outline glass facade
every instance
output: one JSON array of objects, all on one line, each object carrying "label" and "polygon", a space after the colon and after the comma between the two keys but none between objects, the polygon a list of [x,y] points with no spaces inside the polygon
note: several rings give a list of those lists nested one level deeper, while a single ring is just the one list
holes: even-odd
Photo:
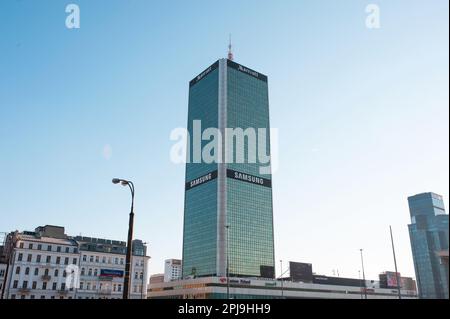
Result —
[{"label": "glass facade", "polygon": [[[272,204],[272,188],[231,178],[228,178],[226,183],[227,191],[227,223],[230,227],[229,232],[229,243],[230,275],[242,277],[244,276],[257,277],[261,276],[261,266],[274,267],[273,213]],[[270,155],[269,128],[270,130],[269,117],[268,86],[266,77],[260,78],[256,77],[251,74],[239,70],[239,66],[228,60],[227,77],[227,128],[233,129],[237,128],[248,129],[266,129],[265,138],[268,146],[261,150],[265,154]],[[229,170],[267,179],[271,181],[271,174],[260,174],[260,168],[268,163],[261,163],[258,154],[260,144],[250,144],[246,138],[244,141],[235,139],[233,145],[235,149],[232,154],[236,154],[236,149],[243,148],[245,163],[227,163],[227,169]],[[255,154],[256,163],[249,163],[249,150]]]},{"label": "glass facade", "polygon": [[[236,149],[242,148],[244,155],[244,163],[186,163],[186,180],[183,255],[183,277],[193,276],[224,276],[224,261],[228,258],[230,276],[249,277],[273,277],[274,263],[272,188],[271,174],[261,174],[260,167],[270,167],[270,163],[260,162],[258,151],[266,156],[270,156],[270,133],[268,91],[267,77],[259,73],[228,60],[220,60],[207,69],[191,81],[189,99],[188,130],[192,138],[194,131],[193,120],[201,120],[202,131],[207,128],[228,129],[254,129],[258,138],[258,129],[266,129],[263,135],[265,144],[249,143],[249,139],[235,139],[232,151],[229,144],[223,149],[225,154],[231,151],[236,155]],[[249,150],[255,155],[256,162],[249,162]],[[193,143],[189,143],[190,159],[193,158]],[[224,225],[229,225],[226,245]],[[210,142],[202,141],[202,147]],[[224,135],[223,142],[228,138]],[[262,150],[257,149],[262,144]]]},{"label": "glass facade", "polygon": [[[217,234],[217,178],[192,188],[186,188],[185,195],[183,245],[183,276],[203,276],[216,274]],[[214,69],[208,69],[201,74],[205,74],[198,83],[191,82],[189,94],[188,125],[188,131],[192,139],[194,135],[194,121],[201,120],[202,128],[218,128],[218,91],[219,71],[216,64]],[[194,163],[193,158],[194,143],[189,143],[190,157],[186,166],[186,181],[187,185],[191,182],[208,174],[217,171],[217,163],[210,164],[204,163]],[[207,144],[203,140],[202,147]]]},{"label": "glass facade", "polygon": [[441,196],[433,193],[425,193],[408,198],[411,218],[412,222],[409,227],[410,238],[419,293],[420,298],[429,299],[449,299],[448,286],[449,279],[448,268],[448,264],[442,263],[438,253],[449,250],[449,219],[445,211],[443,200]]}]

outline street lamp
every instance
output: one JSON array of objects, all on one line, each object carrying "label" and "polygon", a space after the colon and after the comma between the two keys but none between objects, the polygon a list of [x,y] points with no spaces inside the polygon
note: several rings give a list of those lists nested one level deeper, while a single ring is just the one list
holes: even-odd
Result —
[{"label": "street lamp", "polygon": [[390,226],[390,234],[392,247],[394,263],[395,267],[395,273],[397,284],[398,294],[398,298],[401,299],[402,299],[401,294],[401,279],[398,272],[396,257],[394,242],[392,230],[392,226]]},{"label": "street lamp", "polygon": [[229,230],[230,226],[228,225],[225,226],[226,230],[226,242],[227,258],[226,263],[227,263],[226,267],[227,285],[227,300],[231,299],[230,298],[230,287],[229,280],[230,282],[229,275]]},{"label": "street lamp", "polygon": [[365,277],[364,263],[363,256],[363,249],[360,249],[361,258],[362,270],[364,286],[364,294],[366,300],[367,298],[367,287]]},{"label": "street lamp", "polygon": [[284,296],[284,292],[283,290],[284,286],[283,288],[284,284],[283,286],[284,281],[282,275],[283,277],[283,269],[282,260],[280,260],[280,272],[281,276],[280,274],[281,282],[281,296],[283,300]]},{"label": "street lamp", "polygon": [[123,299],[129,299],[129,290],[130,272],[131,266],[132,244],[133,231],[134,215],[134,184],[130,181],[125,180],[116,178],[115,177],[112,181],[113,184],[120,184],[123,186],[127,186],[130,188],[132,197],[131,206],[131,210],[129,216],[129,220],[128,235],[126,255],[125,273],[124,282]]}]

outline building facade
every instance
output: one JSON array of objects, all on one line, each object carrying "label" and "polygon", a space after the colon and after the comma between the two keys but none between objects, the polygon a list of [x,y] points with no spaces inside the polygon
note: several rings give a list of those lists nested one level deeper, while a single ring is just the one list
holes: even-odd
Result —
[{"label": "building facade", "polygon": [[[188,143],[188,159],[186,167],[183,249],[183,277],[225,276],[228,264],[230,276],[249,277],[274,277],[274,248],[271,163],[261,160],[260,153],[270,156],[268,84],[266,76],[227,59],[220,59],[190,82],[188,121],[188,132],[194,139],[193,143]],[[207,161],[198,153],[198,149],[205,150],[211,141],[201,139],[196,145],[195,136],[199,131],[210,128],[220,132],[221,140],[217,143],[219,151],[214,161]],[[241,129],[245,138],[239,138],[236,134]],[[251,143],[252,134],[257,137],[257,143]]]},{"label": "building facade", "polygon": [[[35,231],[13,232],[8,234],[2,256],[6,262],[0,270],[4,268],[4,282],[1,291],[2,299],[58,299],[107,298],[122,298],[123,280],[125,261],[126,244],[122,242],[82,237],[71,237],[66,235],[62,226],[48,226],[37,227]],[[141,241],[133,241],[132,271],[130,278],[130,298],[145,298],[147,264],[149,258],[146,254],[146,250]]]},{"label": "building facade", "polygon": [[[357,285],[349,285],[341,284],[335,280],[324,281],[321,284],[286,281],[258,278],[239,278],[235,277],[230,280],[230,299],[362,299],[364,294],[362,288]],[[167,283],[152,283],[149,285],[148,298],[153,299],[227,299],[227,277],[205,277],[203,278],[188,279]],[[395,289],[386,289],[380,288],[378,284],[374,284],[374,281],[368,281],[373,284],[366,289],[368,299],[398,299],[398,291]],[[401,293],[403,299],[417,299],[417,295],[415,291],[409,291],[402,288]]]},{"label": "building facade", "polygon": [[[80,254],[80,283],[77,292],[77,299],[108,298],[121,299],[123,292],[124,276],[125,272],[126,242],[77,236],[75,239],[79,244]],[[132,244],[132,256],[130,274],[130,299],[145,299],[146,289],[148,256],[146,256],[146,248],[140,240],[134,240]]]},{"label": "building facade", "polygon": [[417,195],[408,198],[411,220],[409,227],[410,238],[418,288],[420,298],[431,299],[449,299],[449,271],[448,264],[443,263],[441,258],[442,254],[448,253],[449,247],[449,217],[446,213],[442,196],[432,193],[426,193]]},{"label": "building facade", "polygon": [[169,259],[165,261],[164,282],[169,282],[181,279],[182,277],[182,261],[178,259]]}]

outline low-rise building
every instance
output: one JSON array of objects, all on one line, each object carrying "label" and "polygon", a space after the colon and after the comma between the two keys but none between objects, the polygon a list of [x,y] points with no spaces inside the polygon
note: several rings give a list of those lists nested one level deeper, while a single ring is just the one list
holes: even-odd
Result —
[{"label": "low-rise building", "polygon": [[[363,298],[363,291],[361,287],[355,286],[348,286],[285,281],[269,279],[253,278],[230,278],[229,285],[229,295],[230,299],[359,299]],[[150,283],[148,291],[148,298],[153,299],[227,299],[227,277],[206,277],[199,278],[159,283]],[[366,288],[367,296],[368,299],[394,299],[398,298],[398,291],[394,289],[370,288]],[[416,291],[411,291],[401,290],[403,299],[417,299]]]},{"label": "low-rise building", "polygon": [[[37,227],[34,232],[13,232],[7,235],[2,255],[6,263],[0,265],[0,273],[4,268],[4,277],[1,292],[4,299],[61,299],[104,298],[122,298],[125,269],[126,243],[118,241],[85,237],[71,237],[66,235],[63,227],[46,225],[42,227]],[[147,265],[149,258],[146,254],[146,246],[139,240],[134,240],[132,248],[132,256],[130,278],[130,293],[129,298],[145,298],[146,288]]]}]

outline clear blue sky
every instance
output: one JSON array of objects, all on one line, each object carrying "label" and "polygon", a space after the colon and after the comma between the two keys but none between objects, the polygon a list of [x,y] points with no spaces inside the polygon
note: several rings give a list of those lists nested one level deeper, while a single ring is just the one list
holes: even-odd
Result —
[{"label": "clear blue sky", "polygon": [[[393,269],[388,228],[392,223],[396,239],[399,269],[405,275],[414,275],[407,228],[409,221],[407,196],[431,190],[444,195],[448,208],[449,188],[449,21],[447,0],[311,1],[290,0],[276,1],[247,0],[211,1],[82,0],[62,1],[2,0],[0,6],[0,231],[31,230],[40,225],[53,224],[65,226],[68,234],[126,240],[130,192],[110,183],[112,177],[130,178],[137,185],[135,236],[150,243],[151,273],[162,271],[164,258],[181,257],[183,208],[184,168],[170,163],[170,130],[187,125],[188,80],[218,58],[225,57],[229,33],[233,34],[236,61],[269,75],[272,126],[280,130],[280,169],[274,176],[274,211],[277,267],[279,259],[312,262],[316,272],[329,275],[338,268],[341,276],[357,276],[360,268],[359,248],[364,247],[368,277],[375,278],[379,272]],[[370,30],[365,27],[365,6],[375,2],[381,7],[381,30]],[[72,31],[65,28],[65,5],[77,3],[81,10],[81,29]],[[110,157],[103,153],[106,144],[111,147]]]}]

